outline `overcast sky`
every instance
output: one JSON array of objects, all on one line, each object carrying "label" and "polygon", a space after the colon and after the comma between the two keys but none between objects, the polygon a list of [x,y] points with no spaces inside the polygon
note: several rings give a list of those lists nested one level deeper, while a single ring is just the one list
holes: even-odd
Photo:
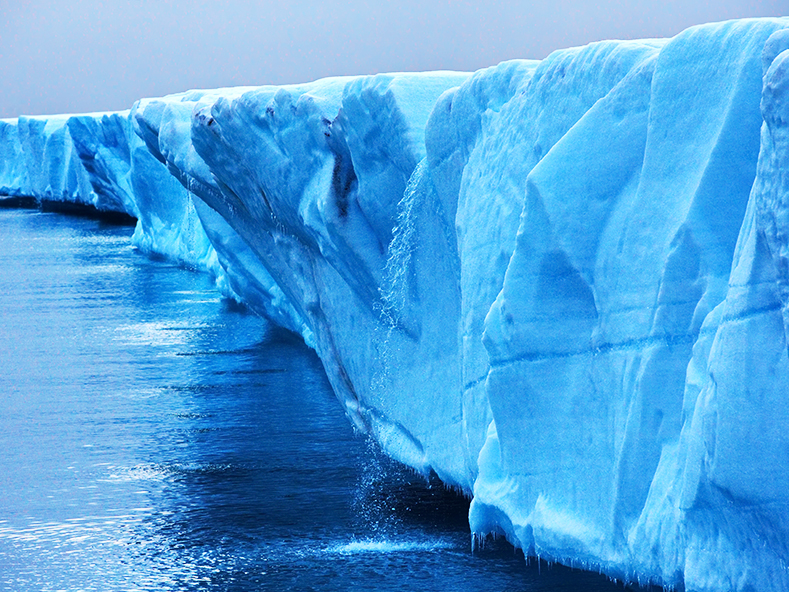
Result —
[{"label": "overcast sky", "polygon": [[0,116],[126,109],[139,97],[156,96],[193,88],[302,82],[330,75],[443,69],[473,70],[513,58],[543,58],[553,50],[608,38],[669,37],[694,24],[740,17],[789,15],[789,0],[668,0],[649,2],[559,0],[530,2],[503,0],[408,0],[392,2],[349,0],[280,0],[276,2],[245,0],[52,0],[0,0]]}]

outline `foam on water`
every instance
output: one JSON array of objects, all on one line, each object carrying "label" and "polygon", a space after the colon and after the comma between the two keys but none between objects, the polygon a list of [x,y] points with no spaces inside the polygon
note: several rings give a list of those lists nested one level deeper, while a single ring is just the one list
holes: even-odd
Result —
[{"label": "foam on water", "polygon": [[332,554],[349,555],[369,553],[388,553],[421,552],[442,550],[454,548],[455,544],[450,541],[442,539],[414,540],[364,539],[366,540],[356,540],[343,544],[334,545],[326,549],[325,553]]}]

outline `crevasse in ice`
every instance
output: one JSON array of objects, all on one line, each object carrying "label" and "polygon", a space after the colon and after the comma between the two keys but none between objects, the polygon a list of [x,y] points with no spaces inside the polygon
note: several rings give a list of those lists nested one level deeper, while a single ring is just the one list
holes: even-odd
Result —
[{"label": "crevasse in ice", "polygon": [[469,519],[474,534],[500,533],[530,554],[626,579],[694,590],[788,590],[789,584],[789,356],[789,19],[756,19],[699,26],[668,40],[610,41],[555,52],[543,61],[510,61],[471,74],[444,72],[333,78],[300,85],[195,91],[138,102],[129,112],[0,120],[0,194],[80,202],[137,216],[134,244],[215,274],[223,290],[301,336],[320,355],[332,386],[351,420],[395,458],[473,496]]}]

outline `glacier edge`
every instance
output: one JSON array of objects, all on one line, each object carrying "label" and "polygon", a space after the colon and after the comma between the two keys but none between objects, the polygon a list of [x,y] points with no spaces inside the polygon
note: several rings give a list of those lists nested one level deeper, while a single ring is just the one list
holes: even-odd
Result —
[{"label": "glacier edge", "polygon": [[697,591],[789,589],[789,193],[789,18],[732,21],[693,27],[668,40],[608,41],[555,52],[543,61],[515,60],[472,73],[443,72],[330,78],[306,84],[197,91],[139,101],[127,112],[0,120],[0,195],[84,204],[137,217],[133,244],[213,274],[223,292],[299,335],[319,354],[338,399],[357,428],[372,435],[390,456],[473,496],[469,519],[475,537],[498,532],[529,554],[636,582]]}]

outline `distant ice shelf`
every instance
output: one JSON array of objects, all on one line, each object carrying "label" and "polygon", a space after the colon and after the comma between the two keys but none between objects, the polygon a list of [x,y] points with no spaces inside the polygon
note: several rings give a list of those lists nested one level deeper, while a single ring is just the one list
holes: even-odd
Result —
[{"label": "distant ice shelf", "polygon": [[374,437],[389,455],[473,496],[469,519],[474,535],[502,534],[530,555],[606,573],[613,578],[695,591],[789,590],[789,18],[732,21],[694,27],[669,40],[608,41],[555,52],[543,61],[515,60],[473,73],[407,73],[325,79],[299,85],[194,91],[139,101],[128,112],[0,120],[0,195],[77,203],[138,218],[132,242],[140,248],[213,273],[222,291],[302,336],[319,355],[338,398],[356,427]]}]

